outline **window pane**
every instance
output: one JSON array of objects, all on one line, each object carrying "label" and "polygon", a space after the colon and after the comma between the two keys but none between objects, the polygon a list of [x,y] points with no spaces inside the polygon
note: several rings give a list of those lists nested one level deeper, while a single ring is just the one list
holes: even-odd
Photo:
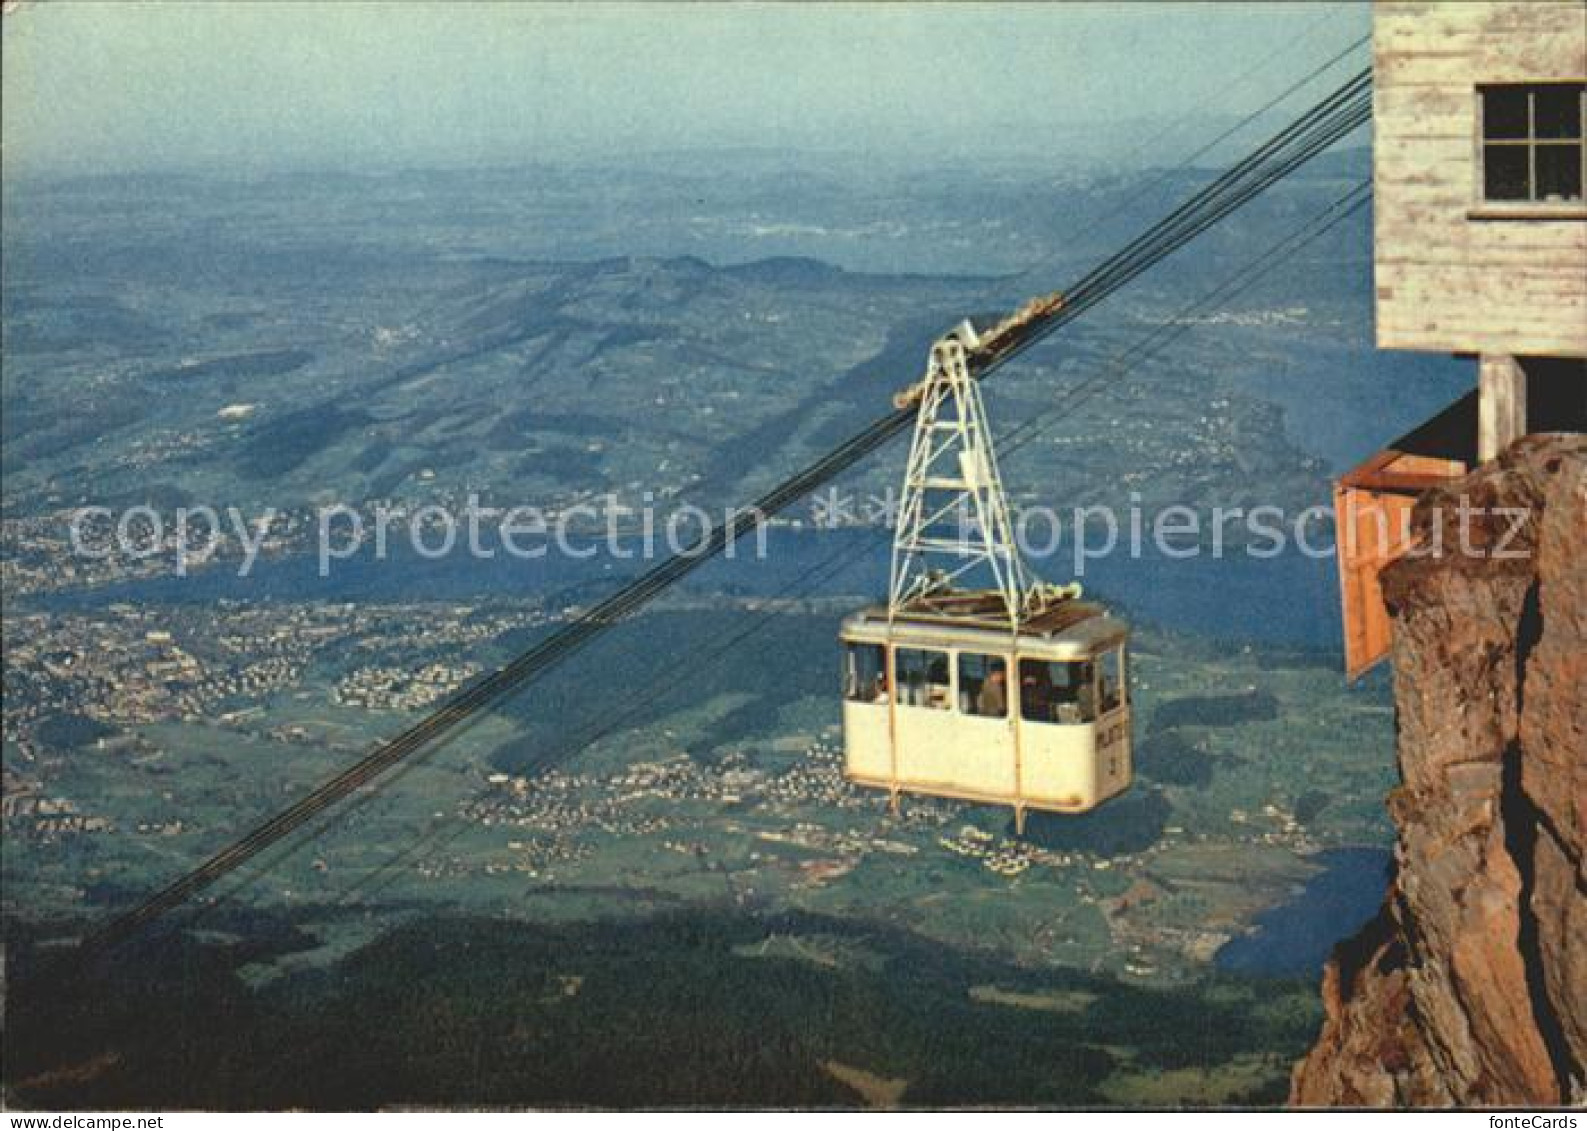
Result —
[{"label": "window pane", "polygon": [[1521,201],[1531,199],[1528,165],[1529,151],[1528,146],[1498,146],[1490,145],[1484,147],[1484,198],[1491,201]]},{"label": "window pane", "polygon": [[1582,137],[1582,98],[1583,84],[1552,84],[1534,88],[1534,136],[1538,138],[1574,139]]},{"label": "window pane", "polygon": [[846,651],[844,689],[845,697],[851,701],[871,703],[887,701],[884,659],[884,652],[881,646],[870,644],[851,644]]},{"label": "window pane", "polygon": [[1020,709],[1022,718],[1035,722],[1072,724],[1092,721],[1095,716],[1095,709],[1092,668],[1089,663],[1071,662],[1050,662],[1026,659],[1020,662]]},{"label": "window pane", "polygon": [[1524,87],[1493,87],[1483,90],[1483,134],[1486,139],[1519,139],[1528,137],[1528,89]]},{"label": "window pane", "polygon": [[1537,200],[1576,201],[1583,199],[1582,170],[1582,146],[1578,144],[1560,145],[1538,145],[1536,152],[1536,163],[1538,187]]},{"label": "window pane", "polygon": [[959,658],[959,690],[960,708],[963,713],[984,717],[1001,718],[1007,717],[1008,695],[1006,661],[1000,657],[962,653]]},{"label": "window pane", "polygon": [[1098,657],[1097,666],[1099,709],[1100,713],[1106,713],[1119,707],[1123,701],[1120,660],[1121,656],[1120,650],[1114,649]]},{"label": "window pane", "polygon": [[898,649],[895,653],[895,662],[898,702],[902,705],[946,709],[951,707],[949,661],[947,653],[914,649]]}]

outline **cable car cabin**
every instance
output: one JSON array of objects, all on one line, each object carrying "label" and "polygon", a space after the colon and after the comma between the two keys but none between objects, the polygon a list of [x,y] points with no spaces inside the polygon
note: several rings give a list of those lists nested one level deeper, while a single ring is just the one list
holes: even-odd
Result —
[{"label": "cable car cabin", "polygon": [[[855,783],[887,789],[895,807],[902,792],[1012,805],[1019,832],[1027,809],[1082,814],[1127,789],[1133,777],[1125,652],[1128,627],[1096,605],[1080,602],[1078,585],[1057,587],[1038,582],[1021,559],[973,365],[998,355],[1000,335],[1060,309],[1062,296],[1046,296],[983,336],[965,321],[932,344],[925,378],[899,395],[897,406],[916,405],[916,420],[895,527],[888,603],[853,614],[843,622],[845,775]],[[992,581],[992,588],[971,587],[972,573]]]},{"label": "cable car cabin", "polygon": [[845,775],[857,784],[888,789],[894,800],[903,792],[1012,805],[1022,832],[1026,809],[1082,814],[1128,788],[1133,776],[1126,659],[1127,625],[1093,604],[1064,599],[1038,612],[1013,631],[1006,619],[965,617],[962,608],[947,616],[912,610],[891,615],[884,605],[854,613],[843,622]]}]

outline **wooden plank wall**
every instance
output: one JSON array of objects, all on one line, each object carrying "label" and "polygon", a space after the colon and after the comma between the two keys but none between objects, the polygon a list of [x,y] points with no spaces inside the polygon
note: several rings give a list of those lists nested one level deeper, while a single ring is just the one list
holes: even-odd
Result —
[{"label": "wooden plank wall", "polygon": [[1374,136],[1377,335],[1380,347],[1442,352],[1587,357],[1587,214],[1573,219],[1472,219],[1478,203],[1476,129],[1477,83],[1587,79],[1587,0],[1474,3],[1467,0],[1385,0],[1376,6],[1374,19],[1375,107]]}]

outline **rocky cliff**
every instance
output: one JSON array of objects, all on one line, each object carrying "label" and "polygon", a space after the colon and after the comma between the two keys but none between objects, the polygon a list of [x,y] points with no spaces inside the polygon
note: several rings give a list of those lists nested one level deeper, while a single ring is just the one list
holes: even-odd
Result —
[{"label": "rocky cliff", "polygon": [[1412,522],[1425,552],[1387,568],[1383,586],[1395,627],[1394,668],[1400,783],[1387,802],[1397,829],[1397,874],[1377,918],[1335,952],[1323,975],[1326,1020],[1316,1045],[1294,1073],[1291,1102],[1302,1105],[1544,1105],[1587,1101],[1587,613],[1587,440],[1577,434],[1525,438],[1496,461],[1420,501]]}]

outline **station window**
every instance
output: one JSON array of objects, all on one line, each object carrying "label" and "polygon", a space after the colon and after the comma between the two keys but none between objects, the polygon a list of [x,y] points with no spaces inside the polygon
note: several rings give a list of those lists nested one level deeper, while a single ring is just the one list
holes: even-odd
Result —
[{"label": "station window", "polygon": [[1581,204],[1587,164],[1587,82],[1486,85],[1479,87],[1481,172],[1482,200],[1495,203]]},{"label": "station window", "polygon": [[947,710],[951,705],[949,657],[947,653],[920,649],[897,649],[894,654],[899,703],[904,705]]},{"label": "station window", "polygon": [[1096,661],[1099,712],[1105,714],[1114,710],[1121,706],[1123,701],[1123,688],[1122,649],[1113,648],[1099,656]]},{"label": "station window", "polygon": [[845,652],[843,678],[845,696],[849,701],[871,703],[885,703],[887,699],[885,653],[882,646],[873,644],[849,644]]},{"label": "station window", "polygon": [[1006,718],[1008,711],[1007,661],[1001,657],[961,652],[959,656],[959,696],[961,712],[982,717]]},{"label": "station window", "polygon": [[1096,716],[1093,668],[1090,662],[1065,662],[1024,659],[1020,661],[1020,708],[1022,718],[1035,722],[1073,724],[1092,721]]}]

